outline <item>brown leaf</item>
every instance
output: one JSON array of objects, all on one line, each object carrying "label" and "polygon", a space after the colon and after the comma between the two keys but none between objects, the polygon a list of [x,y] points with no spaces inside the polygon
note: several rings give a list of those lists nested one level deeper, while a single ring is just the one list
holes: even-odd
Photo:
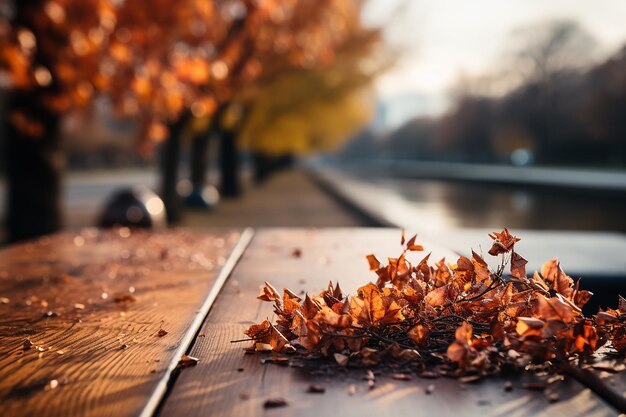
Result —
[{"label": "brown leaf", "polygon": [[541,331],[545,325],[544,321],[536,318],[526,317],[518,317],[517,320],[516,331],[519,335],[524,337],[533,336],[541,336],[542,332]]},{"label": "brown leaf", "polygon": [[257,298],[263,301],[276,301],[276,300],[280,301],[281,299],[280,295],[277,291],[273,286],[267,282],[265,282],[263,287],[261,289],[259,294]]},{"label": "brown leaf", "polygon": [[424,249],[422,245],[419,245],[415,243],[417,236],[417,235],[412,236],[406,244],[406,246],[407,250],[412,251],[423,251]]},{"label": "brown leaf", "polygon": [[341,366],[345,366],[347,365],[349,360],[349,356],[338,353],[334,353],[334,358],[338,365]]},{"label": "brown leaf", "polygon": [[350,304],[350,312],[351,316],[356,318],[359,323],[364,324],[374,324],[376,323],[385,316],[385,310],[383,300],[377,286],[370,283],[358,289],[357,296],[352,297]]},{"label": "brown leaf", "polygon": [[186,355],[182,355],[180,360],[178,363],[177,367],[180,368],[185,368],[197,365],[199,361],[199,359],[198,358]]},{"label": "brown leaf", "polygon": [[520,240],[518,237],[511,235],[509,231],[505,227],[502,232],[494,232],[489,235],[494,241],[492,246],[488,252],[491,256],[496,256],[500,254],[506,253],[512,250],[514,246],[514,244]]},{"label": "brown leaf", "polygon": [[379,269],[380,269],[380,261],[373,255],[367,255],[366,259],[367,259],[369,266],[370,270],[375,271]]},{"label": "brown leaf", "polygon": [[268,320],[264,320],[261,324],[254,324],[249,327],[244,333],[252,339],[264,339],[267,335],[270,327],[270,323]]},{"label": "brown leaf", "polygon": [[453,296],[453,289],[450,283],[445,285],[434,289],[427,294],[425,298],[425,302],[430,306],[435,307],[442,306],[452,300]]},{"label": "brown leaf", "polygon": [[325,393],[326,389],[324,385],[318,384],[310,384],[307,390],[308,393],[322,394]]},{"label": "brown leaf", "polygon": [[491,275],[490,269],[488,265],[481,256],[476,253],[477,252],[472,251],[472,263],[474,267],[474,271],[478,280],[482,282],[488,279],[490,279]]},{"label": "brown leaf", "polygon": [[580,315],[580,311],[573,304],[568,302],[557,293],[557,297],[545,298],[547,297],[541,295],[537,297],[538,305],[537,307],[538,317],[544,320],[559,320],[565,323],[569,323],[575,320],[576,316]]},{"label": "brown leaf", "polygon": [[133,295],[126,294],[122,294],[124,295],[118,295],[114,297],[114,302],[117,303],[123,303],[132,302],[136,301],[135,297],[131,296]]},{"label": "brown leaf", "polygon": [[516,252],[514,250],[511,255],[511,259],[510,270],[511,275],[518,278],[526,278],[526,264],[529,262]]},{"label": "brown leaf", "polygon": [[277,408],[284,407],[288,406],[288,402],[285,399],[281,398],[271,398],[267,400],[263,403],[263,407],[267,409],[270,408]]},{"label": "brown leaf", "polygon": [[429,334],[429,328],[423,325],[419,324],[412,328],[407,332],[407,336],[419,347],[425,347]]}]

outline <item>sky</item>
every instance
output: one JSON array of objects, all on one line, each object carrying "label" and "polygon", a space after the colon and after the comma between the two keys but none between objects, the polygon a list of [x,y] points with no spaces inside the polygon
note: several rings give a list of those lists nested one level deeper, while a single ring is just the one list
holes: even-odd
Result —
[{"label": "sky", "polygon": [[402,50],[402,58],[394,68],[378,80],[377,89],[383,99],[400,95],[419,94],[438,103],[430,107],[436,111],[444,109],[444,98],[450,87],[461,74],[468,76],[479,75],[489,71],[503,56],[510,33],[514,30],[537,22],[564,18],[577,20],[592,35],[596,38],[601,56],[614,52],[626,42],[626,0],[369,0],[365,13],[365,20],[371,23],[392,22],[385,31],[386,40]]}]

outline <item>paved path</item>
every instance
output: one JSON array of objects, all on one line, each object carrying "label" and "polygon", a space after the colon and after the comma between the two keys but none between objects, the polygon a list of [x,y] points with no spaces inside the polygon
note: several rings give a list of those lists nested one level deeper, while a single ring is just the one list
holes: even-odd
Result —
[{"label": "paved path", "polygon": [[345,227],[368,226],[374,225],[340,203],[323,191],[299,170],[279,173],[260,186],[249,187],[241,198],[232,200],[223,200],[214,212],[210,213],[193,211],[187,212],[181,226],[226,227]]}]

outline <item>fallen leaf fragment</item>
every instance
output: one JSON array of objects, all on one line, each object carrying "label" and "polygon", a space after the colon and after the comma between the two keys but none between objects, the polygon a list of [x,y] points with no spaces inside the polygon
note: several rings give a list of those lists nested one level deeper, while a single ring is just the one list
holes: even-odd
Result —
[{"label": "fallen leaf fragment", "polygon": [[343,354],[337,353],[335,353],[334,356],[335,361],[336,361],[339,366],[345,366],[348,364],[349,358],[348,356]]},{"label": "fallen leaf fragment", "polygon": [[256,343],[255,346],[255,351],[260,352],[271,352],[273,349],[272,345],[267,343]]},{"label": "fallen leaf fragment", "polygon": [[161,328],[157,333],[157,337],[162,337],[168,334],[168,331],[165,330]]},{"label": "fallen leaf fragment", "polygon": [[307,390],[308,393],[314,393],[318,394],[325,393],[326,389],[324,385],[318,384],[310,384]]},{"label": "fallen leaf fragment", "polygon": [[547,396],[549,402],[552,403],[558,402],[560,399],[560,397],[558,393],[556,393],[552,392],[554,393],[549,393]]},{"label": "fallen leaf fragment", "polygon": [[367,382],[368,388],[371,390],[375,388],[375,376],[372,370],[368,369],[364,378]]},{"label": "fallen leaf fragment", "polygon": [[281,398],[270,398],[272,399],[268,399],[263,403],[263,407],[267,409],[268,408],[277,408],[284,407],[288,405],[288,403],[285,399]]},{"label": "fallen leaf fragment", "polygon": [[462,383],[473,383],[479,381],[480,381],[481,377],[480,375],[467,375],[469,376],[464,376],[459,378],[459,381]]},{"label": "fallen leaf fragment", "polygon": [[522,385],[524,389],[539,391],[544,391],[547,387],[546,383],[542,382],[531,382],[529,383],[525,383]]},{"label": "fallen leaf fragment", "polygon": [[177,367],[180,368],[185,368],[197,365],[199,361],[199,359],[198,358],[186,355],[183,355],[178,363]]},{"label": "fallen leaf fragment", "polygon": [[114,297],[114,302],[117,303],[127,303],[136,301],[136,298],[131,295],[127,294],[122,294],[124,295],[118,295]]}]

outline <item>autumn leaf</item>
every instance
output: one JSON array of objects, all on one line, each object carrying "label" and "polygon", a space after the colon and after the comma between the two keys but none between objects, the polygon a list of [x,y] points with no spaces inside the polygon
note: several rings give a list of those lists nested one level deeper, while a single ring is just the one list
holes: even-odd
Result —
[{"label": "autumn leaf", "polygon": [[541,331],[545,325],[544,321],[536,318],[528,317],[518,317],[517,320],[516,331],[519,335],[523,337],[536,336],[540,337],[542,333]]},{"label": "autumn leaf", "polygon": [[472,258],[471,260],[474,267],[474,271],[478,280],[482,282],[487,280],[491,278],[491,273],[490,269],[488,265],[481,256],[476,253],[477,252],[472,251]]},{"label": "autumn leaf", "polygon": [[429,335],[429,328],[423,325],[419,324],[410,329],[407,335],[418,347],[423,347],[427,344],[427,340]]},{"label": "autumn leaf", "polygon": [[370,283],[358,289],[357,295],[351,299],[350,310],[351,315],[356,318],[358,323],[367,325],[376,323],[385,316],[385,311],[383,301],[378,288],[376,285]]},{"label": "autumn leaf", "polygon": [[502,232],[494,232],[489,235],[494,241],[492,246],[488,252],[491,256],[496,256],[500,254],[507,253],[513,249],[515,243],[521,239],[517,237],[512,235],[505,227]]},{"label": "autumn leaf", "polygon": [[519,278],[526,278],[526,264],[529,262],[516,252],[512,250],[510,265],[510,272],[512,276]]},{"label": "autumn leaf", "polygon": [[471,353],[470,343],[472,338],[473,330],[472,326],[468,322],[463,322],[460,327],[457,328],[455,332],[455,341],[447,348],[446,354],[451,361],[456,362],[459,366],[464,367],[467,365],[468,358]]},{"label": "autumn leaf", "polygon": [[423,251],[424,249],[422,245],[415,244],[417,236],[418,235],[414,235],[414,236],[410,238],[406,244],[406,249],[409,251]]},{"label": "autumn leaf", "polygon": [[278,292],[272,285],[267,282],[265,282],[263,287],[262,287],[258,296],[257,295],[257,299],[264,301],[280,301],[281,298],[279,293]]},{"label": "autumn leaf", "polygon": [[375,271],[379,269],[380,269],[380,261],[373,255],[369,255],[366,257],[369,265],[370,270]]}]

